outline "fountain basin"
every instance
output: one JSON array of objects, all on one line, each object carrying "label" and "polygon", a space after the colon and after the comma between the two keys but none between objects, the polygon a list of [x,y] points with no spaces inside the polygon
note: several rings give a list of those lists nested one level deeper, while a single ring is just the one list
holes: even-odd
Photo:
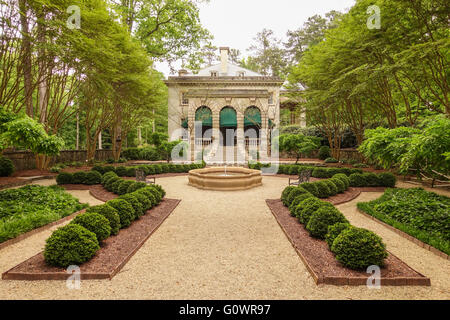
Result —
[{"label": "fountain basin", "polygon": [[197,169],[189,171],[189,185],[199,188],[199,189],[212,190],[231,191],[248,189],[262,185],[262,179],[261,172],[262,171],[238,167],[227,167],[225,172],[225,167],[213,167],[211,168]]}]

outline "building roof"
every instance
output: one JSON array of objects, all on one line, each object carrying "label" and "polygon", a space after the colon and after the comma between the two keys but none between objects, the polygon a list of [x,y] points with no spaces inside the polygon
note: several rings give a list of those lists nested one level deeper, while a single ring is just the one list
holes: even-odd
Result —
[{"label": "building roof", "polygon": [[258,77],[265,76],[263,75],[258,73],[250,70],[228,62],[227,67],[227,73],[225,74],[221,73],[221,63],[216,64],[202,69],[196,74],[194,74],[189,72],[184,76],[203,77],[207,77],[211,76],[211,72],[216,71],[219,78],[220,77],[226,76],[231,77],[229,76],[234,77],[239,75],[239,72],[244,72],[244,76],[246,77],[250,77],[254,76]]}]

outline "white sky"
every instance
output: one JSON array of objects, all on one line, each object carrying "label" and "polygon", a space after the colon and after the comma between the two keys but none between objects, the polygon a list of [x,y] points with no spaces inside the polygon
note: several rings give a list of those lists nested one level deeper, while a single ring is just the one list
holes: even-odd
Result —
[{"label": "white sky", "polygon": [[[200,4],[200,16],[202,25],[208,29],[214,36],[213,44],[218,47],[225,46],[241,50],[241,56],[247,56],[250,45],[254,43],[253,39],[263,28],[272,29],[276,37],[282,40],[286,40],[286,31],[297,29],[303,25],[307,18],[317,14],[323,15],[332,10],[344,11],[352,6],[356,0],[211,0],[209,4]],[[170,72],[168,66],[160,63],[156,65],[156,69],[164,73],[167,78]]]}]

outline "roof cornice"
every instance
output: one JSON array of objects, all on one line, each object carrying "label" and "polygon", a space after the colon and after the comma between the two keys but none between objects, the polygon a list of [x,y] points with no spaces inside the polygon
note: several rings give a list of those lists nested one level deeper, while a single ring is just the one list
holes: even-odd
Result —
[{"label": "roof cornice", "polygon": [[164,81],[168,86],[174,84],[181,84],[185,85],[192,84],[208,84],[219,85],[228,84],[239,85],[258,84],[269,85],[267,84],[282,86],[283,82],[280,77],[260,76],[245,77],[225,76],[215,78],[213,77],[193,76],[179,77],[173,76]]}]

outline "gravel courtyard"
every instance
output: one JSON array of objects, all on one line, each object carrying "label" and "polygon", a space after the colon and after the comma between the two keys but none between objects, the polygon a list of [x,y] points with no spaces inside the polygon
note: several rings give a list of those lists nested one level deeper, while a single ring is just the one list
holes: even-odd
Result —
[{"label": "gravel courtyard", "polygon": [[[176,209],[155,233],[112,280],[82,281],[80,290],[69,290],[64,281],[0,281],[0,299],[450,299],[450,261],[445,260],[401,237],[377,223],[356,212],[356,203],[378,198],[382,193],[363,193],[356,200],[337,206],[354,225],[367,228],[376,232],[384,239],[388,249],[416,270],[431,278],[431,287],[383,287],[379,290],[362,287],[340,287],[324,285],[317,286],[287,239],[266,205],[265,200],[278,198],[287,183],[287,179],[272,177],[264,177],[263,186],[246,191],[228,192],[204,191],[188,186],[186,176],[158,178],[157,182],[165,188],[168,197],[182,200]],[[54,227],[24,240],[0,251],[0,273],[5,271],[42,250]],[[94,205],[99,203],[85,191],[70,191],[82,201]]]}]

